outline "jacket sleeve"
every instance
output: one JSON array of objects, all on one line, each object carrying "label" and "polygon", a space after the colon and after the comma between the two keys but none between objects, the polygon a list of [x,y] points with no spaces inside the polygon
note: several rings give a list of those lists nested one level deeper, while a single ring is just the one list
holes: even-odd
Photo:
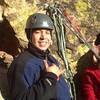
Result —
[{"label": "jacket sleeve", "polygon": [[85,71],[82,81],[82,91],[83,97],[84,99],[82,100],[96,100],[96,99],[93,87],[94,85],[92,79],[92,75],[90,73],[86,72]]},{"label": "jacket sleeve", "polygon": [[[57,76],[55,74],[48,72],[50,73],[45,73],[43,77],[35,83],[34,82],[34,77],[36,77],[34,74],[33,81],[32,80],[28,80],[28,78],[26,78],[25,73],[24,74],[23,70],[21,70],[17,69],[18,65],[17,67],[14,66],[16,69],[13,74],[13,78],[11,83],[10,81],[11,85],[10,87],[11,87],[10,91],[11,89],[10,97],[11,99],[9,100],[49,100],[53,98],[55,94],[54,93],[57,80]],[[28,72],[30,73],[30,75],[35,73]],[[19,69],[21,67],[20,65]],[[9,80],[11,81],[10,78]],[[29,84],[32,83],[31,85]]]}]

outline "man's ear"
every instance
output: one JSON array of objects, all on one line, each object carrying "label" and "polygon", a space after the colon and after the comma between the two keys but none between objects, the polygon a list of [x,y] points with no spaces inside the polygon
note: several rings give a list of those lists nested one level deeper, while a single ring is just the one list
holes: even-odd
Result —
[{"label": "man's ear", "polygon": [[51,41],[50,39],[50,45],[54,44],[53,43],[52,39]]}]

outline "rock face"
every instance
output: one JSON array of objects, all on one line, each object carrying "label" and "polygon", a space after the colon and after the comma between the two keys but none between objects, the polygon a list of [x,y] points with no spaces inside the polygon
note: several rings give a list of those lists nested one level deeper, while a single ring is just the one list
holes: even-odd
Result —
[{"label": "rock face", "polygon": [[[33,1],[35,0],[0,0],[0,51],[3,51],[13,56],[13,57],[17,56],[18,52],[19,53],[22,48],[26,48],[27,46],[28,41],[27,39],[24,31],[25,27],[26,20],[28,16],[36,11],[36,7]],[[4,63],[4,62],[0,57],[0,100],[4,100],[3,98],[7,99],[8,94],[7,90],[8,92],[7,76],[7,72],[8,68],[6,67],[8,67],[6,63]]]},{"label": "rock face", "polygon": [[15,35],[16,34],[13,28],[9,22],[6,18],[7,17],[3,16],[3,19],[1,23],[0,24],[0,51],[4,51],[8,53],[13,56],[15,56],[19,53],[18,48],[20,48],[20,45],[18,40]]},{"label": "rock face", "polygon": [[[8,21],[11,26],[12,27],[15,34],[14,35],[18,38],[19,42],[21,45],[21,46],[25,48],[27,45],[28,40],[27,39],[24,31],[27,17],[31,14],[35,12],[36,11],[36,7],[34,2],[33,1],[35,0],[0,0],[0,23],[2,23],[4,19],[3,18],[2,16],[4,16]],[[6,35],[8,33],[6,29],[5,33],[6,31]],[[1,45],[1,41],[0,43]]]}]

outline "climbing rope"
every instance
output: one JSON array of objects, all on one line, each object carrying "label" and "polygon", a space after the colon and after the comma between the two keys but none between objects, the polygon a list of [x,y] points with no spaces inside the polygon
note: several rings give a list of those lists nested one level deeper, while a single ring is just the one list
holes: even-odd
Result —
[{"label": "climbing rope", "polygon": [[73,78],[73,74],[69,65],[68,60],[66,56],[66,46],[67,42],[66,41],[65,35],[66,31],[65,33],[65,27],[64,20],[61,13],[60,9],[56,6],[55,5],[53,6],[48,6],[47,13],[49,13],[49,15],[53,21],[54,24],[56,37],[57,41],[58,53],[61,59],[63,60],[64,66],[66,70],[66,74],[67,82],[69,83],[70,91],[71,96],[72,100],[77,100],[75,99],[76,97],[75,86],[74,85]]}]

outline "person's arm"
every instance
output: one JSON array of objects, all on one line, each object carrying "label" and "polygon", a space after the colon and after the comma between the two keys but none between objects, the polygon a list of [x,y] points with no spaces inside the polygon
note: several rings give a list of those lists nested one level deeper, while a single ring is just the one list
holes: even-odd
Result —
[{"label": "person's arm", "polygon": [[84,73],[82,81],[82,91],[83,97],[84,99],[82,100],[96,100],[96,99],[93,86],[94,86],[94,84],[91,78],[93,78],[90,76],[92,75],[88,73]]}]

